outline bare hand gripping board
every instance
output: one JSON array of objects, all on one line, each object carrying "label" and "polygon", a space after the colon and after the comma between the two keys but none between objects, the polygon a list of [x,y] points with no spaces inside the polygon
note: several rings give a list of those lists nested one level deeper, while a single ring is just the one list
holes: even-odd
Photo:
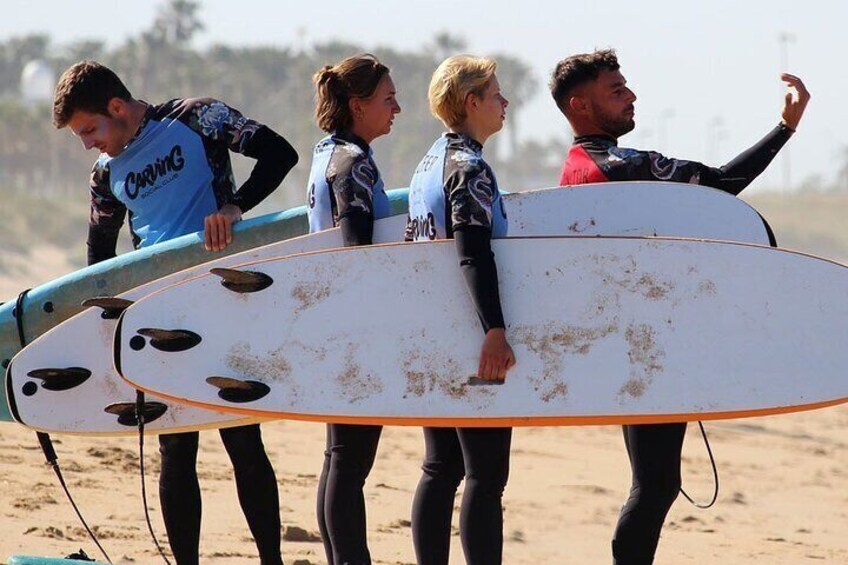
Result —
[{"label": "bare hand gripping board", "polygon": [[[80,434],[134,434],[133,400],[136,394],[113,370],[111,357],[114,320],[104,319],[99,311],[92,310],[79,315],[42,336],[17,356],[8,372],[8,392],[16,420],[39,430]],[[689,233],[697,235],[766,242],[767,235],[762,222],[754,211],[742,202],[721,192],[688,185],[622,183],[563,189],[549,189],[506,195],[513,233],[536,235],[594,233],[603,230],[613,233]],[[165,286],[220,268],[265,258],[342,246],[339,230],[329,231],[276,243],[160,279],[121,295],[130,302]],[[151,413],[146,419],[149,433],[171,432],[244,424],[239,419],[198,410],[148,397]],[[51,387],[62,375],[55,375],[53,380],[38,378],[44,370],[72,372],[84,367],[96,376],[78,386],[55,390]],[[398,241],[402,236],[405,216],[396,216],[376,222],[375,242]],[[221,278],[228,288],[262,288],[262,281],[231,281]],[[126,307],[126,302],[116,306],[108,303],[103,306]]]},{"label": "bare hand gripping board", "polygon": [[[459,271],[452,242],[388,245],[313,253],[243,265],[240,270],[260,272],[274,280],[267,289],[241,294],[223,287],[218,276],[205,275],[147,296],[124,311],[116,336],[116,366],[137,387],[185,402],[256,416],[340,422],[444,426],[567,425],[666,422],[746,417],[804,410],[848,401],[848,333],[843,330],[848,314],[848,267],[806,255],[758,245],[683,239],[595,237],[509,238],[494,242],[508,337],[518,359],[503,385],[479,384],[474,380],[482,334]],[[145,327],[194,332],[201,340],[170,351],[142,335]]]}]

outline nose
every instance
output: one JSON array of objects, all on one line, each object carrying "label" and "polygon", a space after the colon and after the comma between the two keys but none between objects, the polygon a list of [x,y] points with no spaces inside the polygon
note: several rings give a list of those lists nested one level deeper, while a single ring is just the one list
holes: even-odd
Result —
[{"label": "nose", "polygon": [[393,113],[396,114],[400,113],[402,110],[402,109],[398,102],[395,102],[393,110]]},{"label": "nose", "polygon": [[94,142],[90,138],[84,137],[81,140],[81,141],[85,149],[86,150],[90,150],[93,146],[94,148]]},{"label": "nose", "polygon": [[628,92],[630,96],[631,100],[631,103],[636,101],[637,99],[636,95],[635,94],[632,90],[628,88]]}]

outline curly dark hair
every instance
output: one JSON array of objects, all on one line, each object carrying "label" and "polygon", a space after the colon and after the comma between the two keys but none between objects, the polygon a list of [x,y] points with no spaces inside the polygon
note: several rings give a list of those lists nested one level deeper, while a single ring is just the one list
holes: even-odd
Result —
[{"label": "curly dark hair", "polygon": [[110,69],[94,61],[86,60],[74,64],[63,73],[55,89],[53,104],[53,124],[60,129],[66,126],[75,112],[79,110],[99,114],[108,115],[107,107],[110,100],[117,98],[127,101],[133,100],[130,92],[117,75]]},{"label": "curly dark hair", "polygon": [[617,71],[620,67],[614,48],[598,50],[591,53],[576,54],[559,61],[552,74],[549,86],[553,98],[560,110],[564,112],[569,97],[575,88],[590,81],[597,79],[601,71]]}]

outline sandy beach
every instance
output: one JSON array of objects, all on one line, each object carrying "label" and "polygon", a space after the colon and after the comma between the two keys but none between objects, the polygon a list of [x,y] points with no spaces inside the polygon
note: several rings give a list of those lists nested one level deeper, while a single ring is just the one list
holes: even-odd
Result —
[{"label": "sandy beach", "polygon": [[[755,419],[715,422],[706,425],[719,469],[721,490],[716,506],[704,511],[679,498],[668,517],[656,559],[657,565],[708,563],[790,565],[802,563],[848,564],[848,404],[816,411]],[[610,564],[610,537],[629,488],[629,468],[619,427],[605,427],[517,429],[514,435],[510,479],[505,495],[505,564]],[[54,439],[64,475],[79,506],[115,563],[162,563],[146,529],[141,501],[137,438],[101,439],[55,435]],[[82,547],[93,557],[101,557],[81,527],[40,450],[34,432],[9,422],[0,425],[0,563],[12,554],[66,555]],[[280,421],[263,424],[264,438],[279,484],[284,531],[283,554],[287,564],[325,564],[315,516],[315,489],[323,458],[324,425]],[[424,440],[418,428],[386,428],[366,491],[370,548],[376,565],[414,564],[409,518],[412,498],[420,473]],[[238,565],[258,562],[256,551],[236,499],[231,467],[217,432],[203,432],[198,466],[203,496],[202,562],[211,565]],[[60,249],[44,245],[27,256],[6,255],[7,270],[0,274],[0,296],[9,300],[19,291],[73,270]],[[683,487],[700,503],[713,496],[713,472],[697,426],[691,426],[684,446]],[[158,442],[150,436],[145,444],[148,503],[157,537],[166,540],[157,494]],[[457,527],[460,492],[456,500],[451,564],[464,564]],[[782,227],[782,215],[772,212]]]},{"label": "sandy beach", "polygon": [[[715,563],[848,563],[848,451],[844,431],[848,424],[848,406],[804,413],[706,424],[719,469],[721,488],[716,506],[701,511],[680,497],[668,517],[656,564]],[[587,427],[583,428],[526,428],[515,431],[510,481],[505,496],[505,564],[587,564],[610,563],[609,538],[628,488],[629,472],[618,427]],[[67,482],[83,512],[115,563],[161,563],[143,521],[137,454],[137,438],[105,439],[56,436],[56,447]],[[82,547],[94,557],[97,549],[87,538],[38,447],[35,433],[13,424],[4,424],[0,436],[0,507],[3,536],[0,542],[0,555],[23,554],[64,555]],[[314,512],[315,487],[322,460],[323,425],[280,421],[263,424],[264,439],[279,482],[284,533],[283,552],[287,564],[325,563]],[[374,470],[366,487],[369,515],[369,543],[376,564],[414,564],[409,523],[411,498],[418,479],[424,442],[417,428],[386,428]],[[204,502],[201,556],[205,564],[236,565],[258,562],[256,552],[237,502],[228,459],[216,432],[203,432],[198,466]],[[684,449],[684,487],[697,501],[709,501],[713,487],[711,467],[697,426],[690,426]],[[150,437],[145,444],[149,506],[158,538],[165,539],[156,492],[158,457],[156,440]],[[451,563],[464,563],[458,533],[458,503],[457,499]]]}]

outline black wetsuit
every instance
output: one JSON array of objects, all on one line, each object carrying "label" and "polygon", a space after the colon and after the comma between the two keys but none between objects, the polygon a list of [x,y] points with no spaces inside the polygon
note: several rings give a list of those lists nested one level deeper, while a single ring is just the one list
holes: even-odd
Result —
[{"label": "black wetsuit", "polygon": [[[412,517],[413,540],[419,565],[448,565],[454,496],[463,477],[466,482],[460,513],[460,534],[466,561],[470,565],[499,565],[502,561],[503,529],[502,495],[508,479],[512,428],[428,428],[424,429],[426,451],[422,475],[414,497]],[[410,184],[410,215],[405,236],[409,240],[455,239],[460,266],[484,330],[505,327],[499,296],[497,270],[491,247],[491,237],[507,235],[507,219],[494,174],[482,157],[482,145],[463,134],[447,133],[437,140],[419,164]]]},{"label": "black wetsuit", "polygon": [[[582,136],[575,139],[563,167],[560,185],[613,181],[670,181],[706,185],[736,195],[752,182],[770,163],[792,134],[792,130],[780,124],[756,144],[721,168],[709,167],[700,163],[667,158],[658,153],[618,147],[616,139],[605,136]],[[623,426],[623,433],[632,472],[632,484],[628,500],[622,508],[612,543],[612,549],[615,565],[649,565],[653,562],[663,523],[681,488],[681,454],[686,428],[686,423]]]},{"label": "black wetsuit", "polygon": [[[88,263],[93,264],[115,256],[118,234],[128,211],[131,234],[136,247],[143,247],[178,236],[204,229],[203,219],[227,203],[235,204],[245,213],[274,190],[297,161],[297,154],[287,141],[267,127],[245,117],[236,110],[214,99],[200,98],[171,101],[148,108],[135,136],[118,156],[101,155],[93,169],[91,179],[91,208],[88,239]],[[278,491],[274,472],[263,447],[259,425],[220,430],[220,435],[232,462],[240,504],[256,542],[262,565],[281,565]],[[162,464],[159,486],[162,511],[171,548],[178,565],[196,565],[199,560],[201,501],[196,465],[198,432],[159,435]],[[251,175],[237,192],[228,151],[235,151],[257,160]]]},{"label": "black wetsuit", "polygon": [[[368,143],[349,132],[336,132],[317,143],[307,191],[310,233],[339,225],[345,246],[371,245],[374,220],[386,216],[389,211],[388,200]],[[325,457],[319,481],[317,497],[317,518],[329,565],[371,565],[371,559],[367,543],[366,509],[363,488],[374,462],[382,427],[367,425],[327,424]]]}]

